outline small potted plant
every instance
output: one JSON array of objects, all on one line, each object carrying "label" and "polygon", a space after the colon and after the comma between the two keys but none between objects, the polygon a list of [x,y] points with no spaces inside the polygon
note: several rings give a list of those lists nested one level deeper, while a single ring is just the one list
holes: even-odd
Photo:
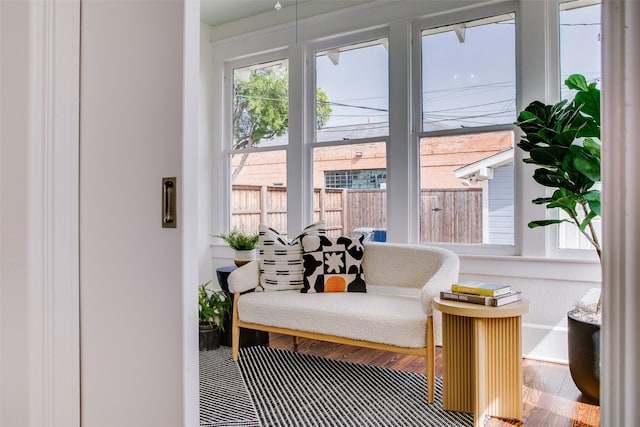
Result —
[{"label": "small potted plant", "polygon": [[[601,127],[600,122],[600,92],[594,83],[588,83],[583,75],[573,74],[564,82],[568,88],[577,91],[573,101],[564,100],[554,105],[546,105],[536,100],[520,113],[516,124],[522,129],[523,137],[517,145],[531,156],[523,161],[537,166],[533,176],[534,180],[543,186],[554,189],[552,196],[533,199],[534,204],[545,205],[547,209],[559,208],[567,214],[566,218],[538,220],[530,222],[528,227],[532,228],[565,222],[577,226],[582,235],[592,244],[601,262],[601,247],[592,220],[601,214],[601,194],[596,185],[600,180]],[[599,297],[597,303],[589,304],[578,302],[573,310],[568,312],[569,365],[572,377],[582,393],[597,401],[599,397],[599,369],[601,302]]]},{"label": "small potted plant", "polygon": [[235,251],[234,260],[235,266],[240,266],[249,262],[255,259],[255,250],[259,241],[259,233],[246,233],[242,230],[234,227],[229,234],[214,235],[213,237],[217,237],[222,239]]},{"label": "small potted plant", "polygon": [[198,286],[199,316],[199,350],[211,350],[219,347],[220,339],[220,332],[225,329],[224,321],[226,314],[230,312],[232,308],[232,301],[225,292],[221,290],[215,291],[209,291],[206,287],[212,282],[209,281]]}]

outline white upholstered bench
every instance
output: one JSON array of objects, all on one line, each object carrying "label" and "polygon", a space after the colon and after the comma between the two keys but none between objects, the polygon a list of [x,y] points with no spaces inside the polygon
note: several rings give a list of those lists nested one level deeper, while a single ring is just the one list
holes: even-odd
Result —
[{"label": "white upholstered bench", "polygon": [[362,264],[368,292],[324,293],[307,294],[296,290],[248,292],[258,286],[260,271],[258,261],[250,262],[229,275],[229,290],[234,293],[233,335],[232,344],[233,359],[237,361],[240,328],[245,328],[377,349],[425,357],[428,392],[428,401],[433,402],[434,366],[434,354],[435,344],[440,342],[440,315],[432,307],[432,300],[458,280],[459,259],[453,252],[443,249],[425,246],[382,243],[366,243]]}]

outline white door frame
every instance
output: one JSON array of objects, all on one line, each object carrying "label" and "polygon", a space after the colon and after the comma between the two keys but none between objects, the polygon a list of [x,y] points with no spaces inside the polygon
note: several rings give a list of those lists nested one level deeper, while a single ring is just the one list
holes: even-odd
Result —
[{"label": "white door frame", "polygon": [[2,256],[0,356],[8,362],[1,365],[0,424],[32,426],[79,426],[79,278],[78,225],[79,25],[79,0],[39,2],[3,2],[0,7],[2,39],[2,166]]},{"label": "white door frame", "polygon": [[[27,427],[56,426],[80,427],[80,348],[79,215],[80,13],[81,0],[32,1],[0,2],[0,54],[2,58],[0,72],[0,231],[0,425],[18,425]],[[182,334],[183,358],[183,421],[185,426],[198,425],[198,363],[195,290],[197,283],[197,180],[194,169],[197,140],[197,100],[199,73],[199,2],[184,1],[185,41],[182,151],[184,170],[193,172],[182,177],[182,228],[183,262]]]}]

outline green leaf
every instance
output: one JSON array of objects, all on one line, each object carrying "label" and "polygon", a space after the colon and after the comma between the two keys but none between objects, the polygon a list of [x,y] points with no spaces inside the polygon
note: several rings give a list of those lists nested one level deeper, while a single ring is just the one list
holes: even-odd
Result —
[{"label": "green leaf", "polygon": [[531,201],[533,202],[531,203],[540,205],[542,204],[546,204],[554,201],[556,199],[550,198],[537,198]]},{"label": "green leaf", "polygon": [[589,87],[585,77],[579,74],[571,74],[565,81],[565,85],[570,89],[585,91],[588,91]]},{"label": "green leaf", "polygon": [[594,215],[601,215],[601,201],[599,200],[594,200],[588,202],[589,207]]},{"label": "green leaf", "polygon": [[580,230],[584,232],[586,228],[593,219],[598,216],[595,212],[591,211],[580,224]]},{"label": "green leaf", "polygon": [[566,179],[562,175],[548,169],[540,168],[535,171],[533,177],[535,181],[544,186],[549,187],[555,188],[560,187],[570,187],[572,186],[571,182]]},{"label": "green leaf", "polygon": [[576,138],[588,138],[586,137],[601,138],[601,130],[600,125],[596,123],[592,120],[582,120],[581,124],[582,123],[577,133],[576,134]]},{"label": "green leaf", "polygon": [[577,146],[573,146],[571,150],[573,154],[573,167],[594,182],[600,181],[600,159],[597,157],[590,154],[584,148]]},{"label": "green leaf", "polygon": [[567,148],[563,147],[555,146],[549,147],[535,148],[530,151],[530,154],[532,161],[541,166],[556,166],[560,165],[563,159],[567,152]]},{"label": "green leaf", "polygon": [[554,136],[550,139],[552,144],[558,144],[564,147],[568,147],[572,145],[578,133],[578,129],[569,129],[564,131],[563,131]]},{"label": "green leaf", "polygon": [[537,116],[531,112],[526,110],[524,110],[518,115],[517,125],[521,125],[521,124],[533,121],[538,119],[538,116]]},{"label": "green leaf", "polygon": [[587,201],[595,201],[600,202],[601,198],[601,192],[598,190],[591,190],[581,195],[581,198]]},{"label": "green leaf", "polygon": [[600,91],[594,87],[591,87],[585,91],[581,91],[577,93],[574,99],[575,105],[579,106],[582,113],[593,118],[593,121],[600,127]]},{"label": "green leaf", "polygon": [[578,201],[566,198],[562,198],[551,202],[547,205],[547,209],[560,208],[575,215],[576,213],[575,209]]},{"label": "green leaf", "polygon": [[592,138],[585,138],[583,142],[583,146],[586,151],[590,154],[596,157],[600,158],[601,156],[601,145],[599,142]]},{"label": "green leaf", "polygon": [[532,221],[528,223],[528,227],[531,228],[541,227],[550,225],[554,224],[558,224],[564,222],[570,222],[569,220],[565,219],[559,220],[561,219],[552,219],[548,220],[544,220]]}]

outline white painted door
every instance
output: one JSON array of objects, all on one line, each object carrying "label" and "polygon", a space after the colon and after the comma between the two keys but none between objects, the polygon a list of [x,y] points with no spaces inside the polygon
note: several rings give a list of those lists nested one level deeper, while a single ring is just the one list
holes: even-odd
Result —
[{"label": "white painted door", "polygon": [[[189,84],[183,85],[184,77],[193,64],[185,67],[185,39],[198,42],[197,19],[194,38],[185,34],[185,13],[191,6],[181,1],[143,1],[125,2],[83,1],[81,12],[80,101],[80,226],[81,424],[88,427],[137,426],[182,426],[197,418],[193,396],[197,396],[196,299],[197,263],[193,269],[193,295],[182,287],[185,277],[189,280],[191,267],[187,257],[189,237],[183,243],[185,224],[190,227],[189,208],[185,209],[185,183],[190,179],[183,172],[183,148],[189,144],[189,129],[194,127],[186,120]],[[161,186],[163,177],[176,177],[178,192],[177,228],[161,228]],[[192,319],[193,334],[188,325]]]}]

